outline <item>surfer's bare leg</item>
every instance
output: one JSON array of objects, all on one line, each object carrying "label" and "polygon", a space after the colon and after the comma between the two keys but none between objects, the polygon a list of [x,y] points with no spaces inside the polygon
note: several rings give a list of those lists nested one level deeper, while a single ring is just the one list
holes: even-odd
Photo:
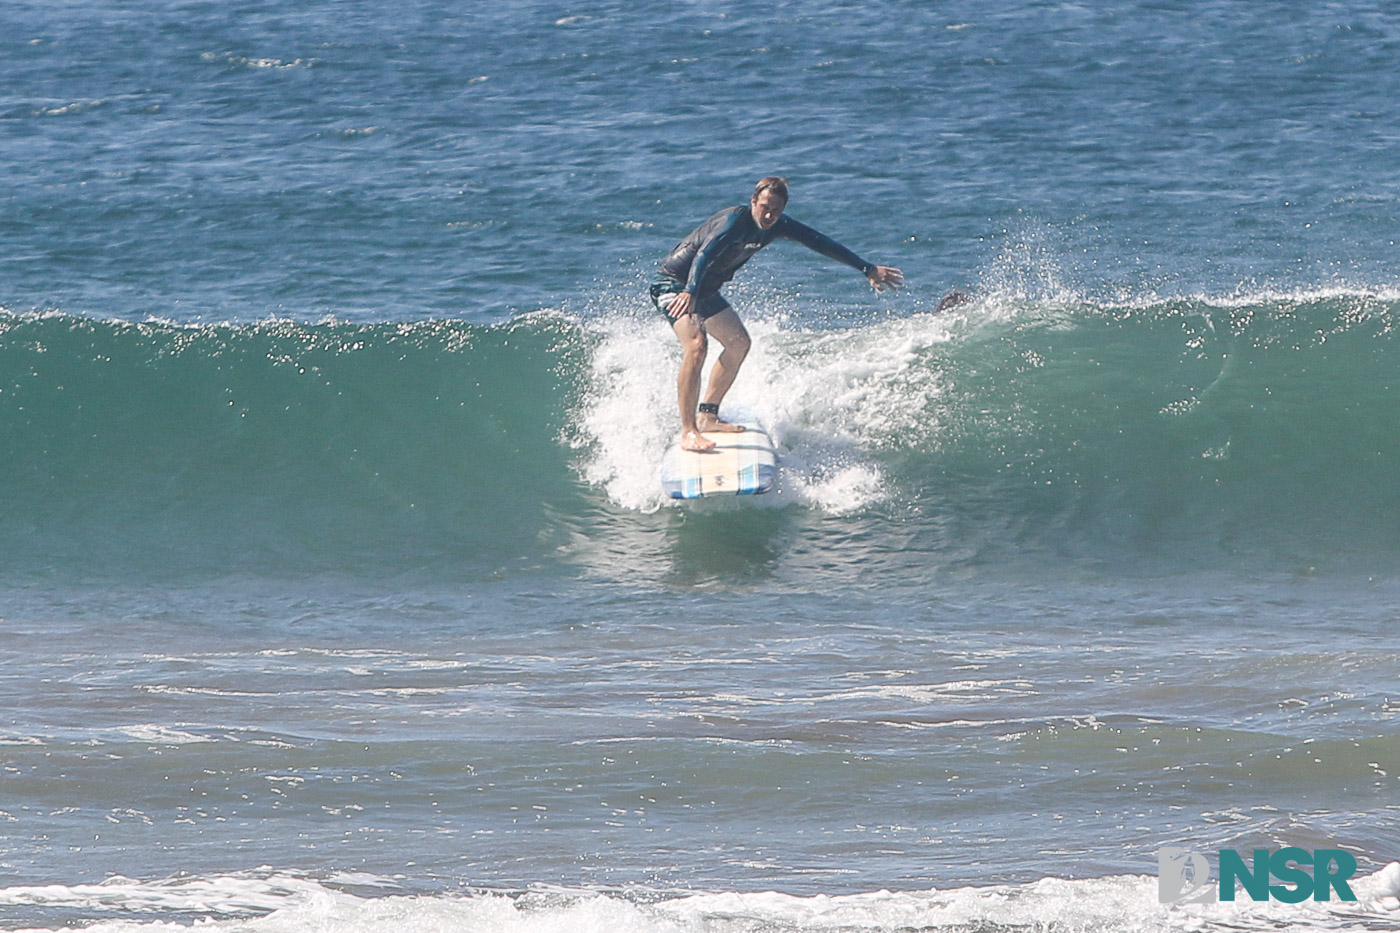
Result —
[{"label": "surfer's bare leg", "polygon": [[678,399],[682,430],[681,445],[683,449],[700,451],[714,448],[714,442],[704,437],[697,423],[697,416],[702,368],[706,357],[708,341],[705,329],[697,315],[690,313],[681,316],[673,322],[673,329],[681,343],[683,354],[678,377]]},{"label": "surfer's bare leg", "polygon": [[[705,320],[705,329],[721,343],[723,350],[713,366],[703,401],[717,412],[719,404],[732,385],[749,350],[751,343],[750,337],[740,320],[732,309],[727,308]],[[714,413],[700,411],[697,421],[700,430],[710,432],[739,432],[744,430],[743,426],[723,421]]]}]

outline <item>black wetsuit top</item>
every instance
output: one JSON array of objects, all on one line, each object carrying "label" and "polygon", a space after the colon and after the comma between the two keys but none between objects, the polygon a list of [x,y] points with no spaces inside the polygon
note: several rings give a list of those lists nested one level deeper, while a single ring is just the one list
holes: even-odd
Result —
[{"label": "black wetsuit top", "polygon": [[682,240],[661,263],[659,268],[662,275],[684,285],[684,290],[701,297],[715,293],[760,249],[778,238],[790,239],[868,275],[875,267],[832,239],[784,214],[767,231],[760,228],[754,220],[749,206],[737,206],[714,214]]}]

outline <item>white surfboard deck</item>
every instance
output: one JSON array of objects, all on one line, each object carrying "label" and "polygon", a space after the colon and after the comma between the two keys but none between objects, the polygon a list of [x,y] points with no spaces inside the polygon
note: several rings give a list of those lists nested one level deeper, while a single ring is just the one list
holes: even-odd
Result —
[{"label": "white surfboard deck", "polygon": [[746,423],[744,432],[722,432],[704,433],[705,437],[715,442],[714,450],[702,452],[682,450],[678,437],[662,459],[662,486],[671,498],[684,499],[765,493],[773,487],[777,476],[777,455],[768,433],[755,423]]}]

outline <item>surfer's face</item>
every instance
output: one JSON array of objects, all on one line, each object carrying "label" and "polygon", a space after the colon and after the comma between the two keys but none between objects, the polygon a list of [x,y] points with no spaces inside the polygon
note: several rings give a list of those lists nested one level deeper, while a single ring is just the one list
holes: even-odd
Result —
[{"label": "surfer's face", "polygon": [[764,190],[758,195],[751,199],[751,212],[754,220],[758,227],[765,230],[771,228],[779,219],[785,207],[785,200],[770,190]]}]

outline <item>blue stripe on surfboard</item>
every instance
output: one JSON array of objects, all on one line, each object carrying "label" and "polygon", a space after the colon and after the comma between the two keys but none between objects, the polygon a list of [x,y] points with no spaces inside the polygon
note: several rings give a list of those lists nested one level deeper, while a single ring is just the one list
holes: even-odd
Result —
[{"label": "blue stripe on surfboard", "polygon": [[749,432],[754,443],[736,443],[729,447],[739,462],[735,472],[727,475],[733,477],[733,485],[716,487],[707,483],[715,474],[688,472],[680,476],[674,475],[678,470],[675,458],[687,455],[673,447],[662,464],[662,482],[664,491],[673,499],[691,499],[719,495],[751,495],[765,493],[775,484],[777,472],[776,453],[765,430],[750,424]]}]

